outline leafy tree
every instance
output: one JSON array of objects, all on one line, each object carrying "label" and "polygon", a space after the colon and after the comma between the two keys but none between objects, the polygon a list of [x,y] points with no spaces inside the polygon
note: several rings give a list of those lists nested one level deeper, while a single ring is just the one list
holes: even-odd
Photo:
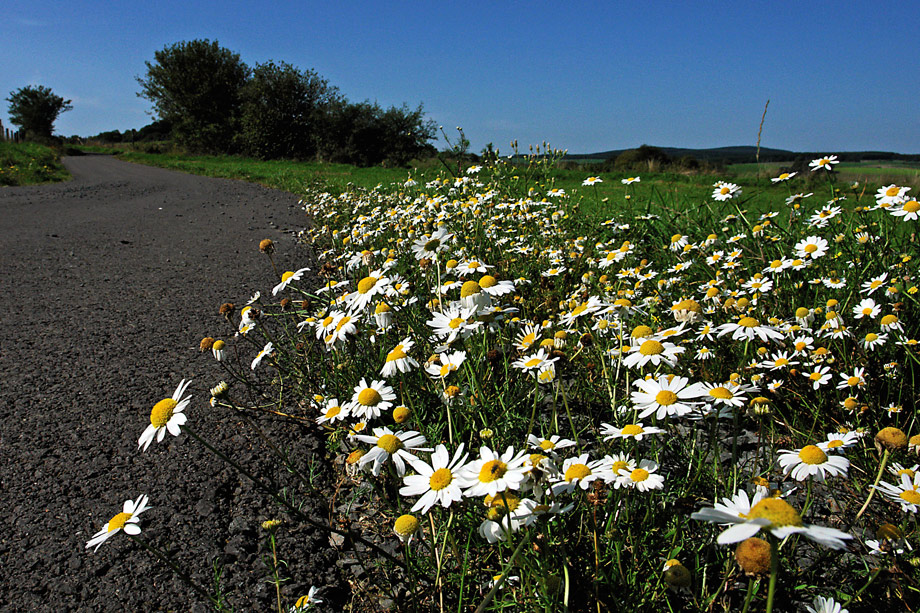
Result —
[{"label": "leafy tree", "polygon": [[302,71],[291,65],[283,62],[276,64],[272,61],[256,66],[243,91],[242,99],[241,138],[243,149],[249,154],[263,159],[280,158],[310,158],[316,155],[320,127],[328,107],[341,99],[338,90],[312,70]]},{"label": "leafy tree", "polygon": [[10,93],[10,97],[5,100],[9,102],[9,117],[11,123],[18,126],[25,131],[28,137],[40,137],[51,138],[53,131],[53,124],[61,113],[72,110],[71,101],[54,94],[50,88],[42,86],[26,86]]},{"label": "leafy tree", "polygon": [[233,148],[239,123],[243,88],[250,74],[250,70],[237,54],[219,46],[218,41],[195,40],[170,45],[155,53],[155,62],[145,62],[147,69],[146,78],[136,77],[141,89],[137,95],[152,102],[157,115],[170,123],[177,142],[194,150],[206,152],[230,152]]}]

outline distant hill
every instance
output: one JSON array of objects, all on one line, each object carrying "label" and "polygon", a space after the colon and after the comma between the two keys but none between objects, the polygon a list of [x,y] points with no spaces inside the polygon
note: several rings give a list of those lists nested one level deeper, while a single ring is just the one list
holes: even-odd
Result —
[{"label": "distant hill", "polygon": [[[698,160],[726,164],[756,162],[756,146],[731,146],[717,148],[699,149],[664,147],[656,147],[673,159],[689,156]],[[920,154],[901,154],[892,152],[870,151],[857,151],[855,152],[833,152],[841,161],[852,162],[867,160],[887,160],[920,161]],[[816,159],[829,152],[797,152],[786,150],[760,147],[760,162],[790,162],[800,158]],[[581,154],[567,154],[564,159],[573,161],[584,160],[606,160],[615,158],[629,149],[620,149],[595,153]]]}]

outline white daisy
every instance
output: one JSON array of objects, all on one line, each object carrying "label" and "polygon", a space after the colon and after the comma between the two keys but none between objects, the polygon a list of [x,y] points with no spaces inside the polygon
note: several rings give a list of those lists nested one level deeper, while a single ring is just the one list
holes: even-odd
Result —
[{"label": "white daisy", "polygon": [[187,417],[183,412],[190,402],[191,396],[182,397],[191,381],[182,379],[171,398],[164,399],[156,403],[151,411],[150,418],[150,424],[144,431],[140,437],[138,446],[143,448],[143,452],[147,449],[155,437],[161,443],[165,437],[167,431],[174,436],[178,436],[181,431],[181,426],[186,423]]},{"label": "white daisy", "polygon": [[654,379],[638,379],[632,384],[641,390],[632,392],[631,400],[636,409],[640,411],[638,416],[640,419],[652,414],[656,415],[657,419],[663,419],[669,416],[681,416],[689,414],[700,402],[689,402],[695,399],[699,399],[704,393],[698,383],[690,384],[688,378],[672,375],[667,375]]},{"label": "white daisy", "polygon": [[486,447],[481,447],[479,458],[470,462],[457,476],[459,486],[464,488],[463,496],[495,496],[499,493],[509,489],[519,490],[526,476],[523,467],[527,454],[523,451],[516,454],[513,447],[509,445],[504,454],[500,454]]},{"label": "white daisy", "polygon": [[364,435],[358,434],[354,438],[362,442],[373,444],[373,448],[362,456],[359,462],[361,467],[372,463],[372,475],[378,476],[383,465],[388,459],[392,459],[398,475],[402,477],[405,473],[407,461],[411,463],[415,458],[411,451],[431,451],[430,449],[421,447],[426,443],[426,438],[417,431],[405,431],[394,434],[389,428],[382,427],[373,429],[373,435]]},{"label": "white daisy", "polygon": [[359,419],[368,420],[379,417],[382,412],[388,410],[392,405],[396,397],[394,390],[383,381],[375,380],[369,385],[363,377],[359,384],[355,386],[352,401],[347,405],[352,415]]},{"label": "white daisy", "polygon": [[86,549],[95,546],[94,552],[107,540],[116,534],[120,530],[124,530],[125,533],[131,535],[137,535],[141,533],[138,516],[150,507],[147,506],[148,499],[147,495],[141,495],[136,501],[126,500],[123,505],[122,512],[116,515],[108,522],[86,543]]},{"label": "white daisy", "polygon": [[261,362],[265,356],[270,354],[273,350],[273,346],[272,342],[268,342],[260,352],[256,355],[251,364],[251,370],[255,371],[257,367]]},{"label": "white daisy", "polygon": [[849,461],[845,457],[838,455],[828,455],[817,445],[808,445],[800,449],[792,451],[780,450],[778,460],[785,474],[789,474],[797,481],[804,481],[810,477],[814,477],[817,482],[824,482],[827,475],[834,476],[846,476],[849,465]]},{"label": "white daisy", "polygon": [[445,508],[462,499],[462,493],[457,477],[458,473],[462,472],[468,456],[464,451],[464,446],[462,442],[451,458],[444,444],[439,444],[431,455],[430,464],[418,458],[413,458],[411,462],[413,469],[419,474],[406,476],[402,479],[406,485],[399,490],[401,496],[421,496],[412,508],[411,512],[427,513],[434,504],[439,504]]},{"label": "white daisy", "polygon": [[[304,273],[309,271],[309,268],[302,268],[296,271],[288,271],[282,274],[280,283],[273,288],[272,295],[276,295],[288,286],[292,282],[300,280]],[[251,305],[254,301],[250,301]]]}]

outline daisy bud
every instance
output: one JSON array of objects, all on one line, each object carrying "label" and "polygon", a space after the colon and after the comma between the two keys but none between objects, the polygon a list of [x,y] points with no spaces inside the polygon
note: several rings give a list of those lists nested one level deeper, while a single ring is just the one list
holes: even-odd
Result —
[{"label": "daisy bud", "polygon": [[493,430],[486,428],[479,430],[479,437],[484,441],[490,440],[494,435]]},{"label": "daisy bud", "polygon": [[394,523],[394,532],[402,542],[407,542],[419,529],[419,523],[416,517],[409,514],[405,514],[398,517]]},{"label": "daisy bud", "polygon": [[200,344],[199,349],[202,352],[206,351],[212,348],[214,342],[214,338],[210,337],[206,337],[201,340]]},{"label": "daisy bud", "polygon": [[267,520],[261,523],[261,527],[268,532],[272,532],[278,528],[282,524],[281,520],[274,519],[272,520]]},{"label": "daisy bud", "polygon": [[212,397],[218,398],[226,394],[229,388],[229,386],[225,381],[221,381],[214,387],[210,389],[210,393]]},{"label": "daisy bud", "polygon": [[219,310],[219,314],[224,316],[228,316],[233,313],[235,307],[233,303],[223,303]]},{"label": "daisy bud", "polygon": [[897,428],[893,427],[885,427],[875,437],[876,447],[881,451],[882,447],[890,451],[903,448],[908,445],[908,439],[904,432]]},{"label": "daisy bud", "polygon": [[771,552],[769,543],[763,539],[752,537],[741,542],[736,549],[735,554],[735,558],[739,565],[746,574],[752,576],[769,572],[771,564]]},{"label": "daisy bud", "polygon": [[408,420],[411,415],[411,411],[407,406],[400,405],[395,407],[392,413],[392,416],[395,423],[400,424],[404,423]]},{"label": "daisy bud", "polygon": [[259,244],[259,250],[263,253],[268,254],[272,254],[274,251],[274,242],[270,239],[263,239]]},{"label": "daisy bud", "polygon": [[691,572],[682,564],[677,560],[673,559],[667,561],[665,565],[666,567],[662,579],[669,585],[676,588],[689,587],[691,583]]}]

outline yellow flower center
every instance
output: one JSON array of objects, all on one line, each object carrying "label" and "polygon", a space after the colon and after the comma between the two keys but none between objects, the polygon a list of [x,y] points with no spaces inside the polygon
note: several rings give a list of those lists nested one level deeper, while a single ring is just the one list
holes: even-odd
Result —
[{"label": "yellow flower center", "polygon": [[360,294],[365,294],[372,290],[376,284],[378,278],[372,276],[368,276],[359,281],[357,288]]},{"label": "yellow flower center", "polygon": [[650,339],[643,342],[639,349],[640,354],[647,356],[658,355],[664,351],[663,345],[658,341]]},{"label": "yellow flower center", "polygon": [[724,195],[729,193],[731,188],[723,186],[719,191],[720,191],[720,194]]},{"label": "yellow flower center", "polygon": [[221,340],[216,340],[213,345],[212,347],[213,349],[219,351],[225,348],[225,342]]},{"label": "yellow flower center", "polygon": [[709,391],[709,395],[715,398],[722,399],[729,399],[733,398],[733,393],[725,387],[720,387],[713,388]]},{"label": "yellow flower center", "polygon": [[397,519],[394,524],[394,529],[396,533],[402,536],[408,536],[415,533],[418,529],[419,525],[418,519],[413,516],[408,514],[404,514]]},{"label": "yellow flower center", "polygon": [[341,410],[341,407],[337,405],[338,406],[333,406],[328,408],[325,413],[326,417],[331,419],[340,414]]},{"label": "yellow flower center", "polygon": [[898,322],[898,318],[895,315],[890,314],[883,316],[880,322],[882,326],[889,326],[894,324]]},{"label": "yellow flower center", "polygon": [[328,316],[323,320],[322,324],[322,328],[326,328],[331,325],[334,320],[334,316]]},{"label": "yellow flower center", "polygon": [[640,426],[634,424],[630,424],[623,427],[621,431],[622,435],[635,436],[644,433],[644,429]]},{"label": "yellow flower center", "polygon": [[386,358],[386,362],[390,362],[400,360],[406,358],[407,356],[403,349],[403,345],[400,344],[390,352],[388,354]]},{"label": "yellow flower center", "polygon": [[841,439],[835,439],[828,442],[827,445],[828,449],[842,447],[844,443]]},{"label": "yellow flower center", "polygon": [[611,466],[612,471],[616,474],[620,470],[628,468],[628,462],[624,460],[620,460],[614,462]]},{"label": "yellow flower center", "polygon": [[683,238],[684,237],[680,234],[676,234],[671,237],[671,241],[672,243],[676,243],[682,240]]},{"label": "yellow flower center", "polygon": [[451,364],[446,364],[441,366],[439,373],[439,376],[442,378],[446,377],[450,372],[454,370],[454,366]]},{"label": "yellow flower center", "polygon": [[759,321],[751,317],[744,317],[739,320],[738,325],[742,327],[753,328],[759,326]]},{"label": "yellow flower center", "polygon": [[920,203],[916,200],[910,200],[902,206],[903,210],[912,213],[918,212],[920,209]]},{"label": "yellow flower center", "polygon": [[490,275],[485,275],[480,279],[479,284],[481,288],[491,288],[497,284],[496,278]]},{"label": "yellow flower center", "polygon": [[856,386],[860,384],[861,380],[861,378],[857,376],[852,376],[847,379],[847,384],[850,386]]},{"label": "yellow flower center", "polygon": [[631,472],[630,477],[633,482],[640,482],[644,481],[648,479],[650,473],[646,469],[637,468]]},{"label": "yellow flower center", "polygon": [[678,398],[674,392],[667,390],[660,390],[656,395],[655,399],[658,404],[662,406],[668,406],[673,404],[677,402]]},{"label": "yellow flower center", "polygon": [[286,271],[286,272],[282,274],[281,279],[282,282],[286,282],[294,276],[294,272],[292,271]]},{"label": "yellow flower center", "polygon": [[591,475],[592,471],[586,464],[576,463],[570,466],[566,471],[564,477],[566,481],[570,483],[575,480],[582,480]]},{"label": "yellow flower center", "polygon": [[900,498],[911,504],[920,505],[920,494],[915,490],[911,489],[903,492],[899,496]]},{"label": "yellow flower center", "polygon": [[538,366],[542,361],[541,359],[537,358],[531,358],[525,362],[525,366],[528,368],[534,368]]},{"label": "yellow flower center", "polygon": [[809,374],[809,379],[812,381],[819,381],[822,377],[823,376],[821,372],[820,371],[816,371]]},{"label": "yellow flower center", "polygon": [[424,244],[424,251],[433,251],[439,247],[441,243],[439,239],[431,239]]},{"label": "yellow flower center", "polygon": [[741,515],[747,519],[766,518],[772,523],[767,527],[771,529],[787,526],[802,526],[803,523],[799,514],[794,508],[783,500],[778,498],[766,498],[757,503],[747,515]]},{"label": "yellow flower center", "polygon": [[539,445],[542,449],[548,451],[553,449],[556,447],[555,443],[549,440],[542,440]]},{"label": "yellow flower center", "polygon": [[634,338],[643,338],[649,336],[653,334],[653,330],[648,326],[643,325],[639,325],[632,330],[631,336]]},{"label": "yellow flower center", "polygon": [[461,289],[460,295],[462,299],[463,298],[469,297],[480,293],[482,287],[476,282],[471,280],[464,283]]},{"label": "yellow flower center", "polygon": [[123,512],[118,514],[111,519],[108,524],[108,533],[118,529],[122,529],[128,520],[132,517],[132,513],[125,513]]},{"label": "yellow flower center", "polygon": [[816,465],[825,463],[828,459],[827,455],[818,447],[814,445],[806,445],[798,454],[800,459],[805,463],[811,465]]},{"label": "yellow flower center", "polygon": [[392,310],[386,303],[381,302],[376,305],[375,310],[375,314],[380,314],[388,312]]},{"label": "yellow flower center", "polygon": [[388,453],[392,455],[399,449],[403,448],[403,443],[397,436],[390,434],[384,434],[377,440],[377,446],[383,449]]},{"label": "yellow flower center", "polygon": [[865,337],[865,341],[869,342],[873,342],[877,340],[878,340],[879,336],[877,334],[873,333],[868,333]]},{"label": "yellow flower center", "polygon": [[899,476],[903,475],[907,475],[911,480],[914,478],[915,472],[914,470],[906,468],[904,468],[897,471]]},{"label": "yellow flower center", "polygon": [[448,323],[448,327],[452,329],[456,329],[460,327],[464,322],[465,320],[462,318],[456,317],[458,318],[454,318]]},{"label": "yellow flower center", "polygon": [[815,244],[812,243],[805,245],[804,250],[805,252],[810,254],[816,252],[818,248],[819,247]]},{"label": "yellow flower center", "polygon": [[888,197],[892,197],[897,196],[900,191],[900,189],[896,186],[891,186],[886,190],[885,195]]},{"label": "yellow flower center", "polygon": [[156,428],[160,428],[166,425],[171,418],[178,403],[173,398],[168,398],[162,400],[155,404],[151,412],[150,419],[152,425]]},{"label": "yellow flower center", "polygon": [[358,394],[358,403],[364,406],[375,406],[382,401],[382,397],[378,391],[372,388],[365,388]]},{"label": "yellow flower center", "polygon": [[431,490],[438,491],[442,490],[448,486],[452,482],[453,478],[452,472],[446,468],[441,468],[435,471],[434,471],[429,480]]},{"label": "yellow flower center", "polygon": [[499,460],[493,460],[485,463],[482,467],[479,474],[479,480],[486,483],[495,481],[503,477],[507,470],[507,464]]},{"label": "yellow flower center", "polygon": [[336,326],[336,331],[339,331],[351,321],[351,317],[347,316],[345,316],[340,320]]}]

